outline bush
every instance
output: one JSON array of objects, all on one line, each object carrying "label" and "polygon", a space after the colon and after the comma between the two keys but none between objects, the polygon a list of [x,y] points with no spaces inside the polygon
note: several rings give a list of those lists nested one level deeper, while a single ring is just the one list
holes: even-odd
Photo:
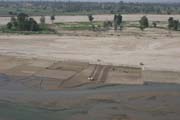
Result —
[{"label": "bush", "polygon": [[103,26],[104,28],[109,29],[111,26],[112,28],[112,22],[110,21],[104,21]]}]

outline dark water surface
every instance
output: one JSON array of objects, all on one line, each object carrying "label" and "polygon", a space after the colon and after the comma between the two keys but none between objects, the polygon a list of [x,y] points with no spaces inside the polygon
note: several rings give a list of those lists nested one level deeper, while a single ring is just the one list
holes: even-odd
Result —
[{"label": "dark water surface", "polygon": [[0,120],[145,120],[179,120],[180,118],[180,85],[166,84],[151,84],[142,86],[114,85],[91,85],[73,89],[69,90],[52,91],[44,90],[14,90],[0,89]]}]

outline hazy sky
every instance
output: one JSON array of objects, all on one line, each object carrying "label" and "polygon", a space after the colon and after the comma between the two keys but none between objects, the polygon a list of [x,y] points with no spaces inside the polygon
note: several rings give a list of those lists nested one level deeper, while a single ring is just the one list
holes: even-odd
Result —
[{"label": "hazy sky", "polygon": [[[92,2],[117,2],[121,1],[128,2],[157,2],[155,3],[160,2],[167,2],[165,3],[169,2],[167,3],[172,3],[176,2],[177,4],[177,2],[180,3],[180,0],[55,0],[58,1],[80,1],[87,2],[85,1]],[[21,0],[24,1],[41,1],[39,0]],[[56,1],[54,0],[44,0],[47,1]],[[14,1],[20,1],[18,0],[11,0]],[[3,0],[0,0],[1,1]]]},{"label": "hazy sky", "polygon": [[[128,2],[180,2],[180,0],[69,0],[72,1],[96,1],[94,2],[102,1],[106,1],[113,2],[111,1],[117,2],[121,1]],[[63,0],[66,1],[70,1],[68,0]]]}]

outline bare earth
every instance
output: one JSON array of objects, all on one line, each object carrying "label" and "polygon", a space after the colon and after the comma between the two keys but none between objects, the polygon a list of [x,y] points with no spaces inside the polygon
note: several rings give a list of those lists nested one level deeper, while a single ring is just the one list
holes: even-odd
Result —
[{"label": "bare earth", "polygon": [[148,29],[143,32],[137,29],[133,28],[129,28],[121,32],[115,33],[111,31],[107,33],[95,32],[90,32],[88,36],[84,35],[84,36],[76,34],[71,36],[67,35],[62,36],[52,35],[0,35],[0,54],[9,55],[29,57],[41,57],[46,59],[63,60],[77,60],[91,62],[96,62],[99,58],[101,61],[99,62],[105,64],[126,65],[130,65],[139,66],[139,63],[142,62],[145,64],[145,69],[158,70],[180,71],[180,54],[179,56],[180,48],[180,34],[175,32],[170,33],[166,30],[154,29]]}]

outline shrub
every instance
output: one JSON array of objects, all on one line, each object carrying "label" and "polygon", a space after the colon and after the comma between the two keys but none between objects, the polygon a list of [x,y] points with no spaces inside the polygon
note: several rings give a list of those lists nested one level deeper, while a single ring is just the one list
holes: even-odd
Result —
[{"label": "shrub", "polygon": [[112,22],[110,21],[104,21],[103,26],[104,28],[109,29],[111,26],[112,28]]}]

